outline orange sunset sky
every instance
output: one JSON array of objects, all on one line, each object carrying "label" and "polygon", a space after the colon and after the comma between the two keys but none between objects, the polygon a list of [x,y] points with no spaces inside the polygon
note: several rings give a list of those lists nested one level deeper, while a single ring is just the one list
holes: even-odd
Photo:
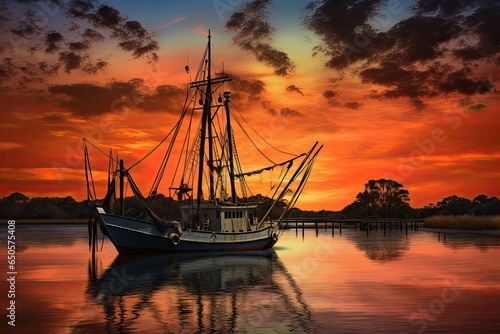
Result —
[{"label": "orange sunset sky", "polygon": [[[78,201],[86,199],[82,142],[83,136],[106,150],[113,147],[129,165],[139,159],[157,144],[172,127],[180,113],[187,85],[192,77],[183,68],[188,65],[195,70],[203,53],[209,28],[212,36],[214,64],[219,72],[223,68],[234,80],[226,87],[234,93],[232,101],[273,146],[297,153],[306,152],[316,140],[324,145],[308,183],[297,205],[304,210],[339,210],[352,202],[368,180],[386,178],[401,182],[410,193],[412,207],[421,207],[452,195],[473,199],[476,195],[500,196],[499,78],[500,2],[483,2],[378,0],[352,1],[219,0],[209,1],[105,1],[76,0],[10,1],[0,4],[0,112],[0,198],[17,191],[29,196],[72,196]],[[149,189],[160,161],[160,155],[134,171],[135,181]],[[98,164],[94,171],[102,197],[105,174]],[[268,181],[260,178],[257,183],[266,186]],[[162,192],[168,194],[168,181]],[[244,153],[241,160],[245,172]]]}]

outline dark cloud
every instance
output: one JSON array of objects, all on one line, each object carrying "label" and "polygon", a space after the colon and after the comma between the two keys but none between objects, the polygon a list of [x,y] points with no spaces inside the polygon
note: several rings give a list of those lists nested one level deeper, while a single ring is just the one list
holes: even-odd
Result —
[{"label": "dark cloud", "polygon": [[481,111],[479,110],[483,109],[487,107],[485,104],[479,103],[481,104],[476,104],[469,107],[468,106],[468,110],[477,111]]},{"label": "dark cloud", "polygon": [[323,97],[327,100],[328,104],[329,104],[334,107],[338,107],[341,106],[341,101],[340,103],[337,99],[339,95],[338,92],[329,89],[327,90],[326,90],[322,93]]},{"label": "dark cloud", "polygon": [[304,95],[304,94],[300,88],[294,85],[289,85],[291,86],[286,87],[286,91],[290,92],[294,92],[300,94],[300,95]]},{"label": "dark cloud", "polygon": [[105,28],[109,28],[113,29],[120,25],[124,21],[124,17],[120,13],[118,10],[113,7],[106,5],[101,5],[96,12],[87,14],[86,18],[96,27]]},{"label": "dark cloud", "polygon": [[56,31],[51,31],[46,34],[45,41],[46,47],[45,52],[48,53],[54,53],[60,49],[61,42],[62,42],[64,38],[62,34]]},{"label": "dark cloud", "polygon": [[466,97],[474,94],[496,92],[492,84],[488,79],[480,79],[479,65],[490,63],[492,67],[500,58],[500,28],[500,3],[481,0],[447,2],[435,0],[417,0],[410,9],[409,16],[399,20],[399,14],[403,11],[402,4],[380,0],[362,0],[353,2],[348,0],[323,0],[311,3],[304,8],[303,24],[322,39],[322,44],[315,47],[313,51],[325,54],[328,58],[326,66],[337,71],[340,77],[347,68],[361,78],[364,83],[384,86],[386,90],[370,95],[376,98],[408,98],[418,110],[425,107],[423,99],[440,95],[456,94]]},{"label": "dark cloud", "polygon": [[7,22],[11,20],[11,14],[7,6],[2,2],[1,4],[0,2],[0,27],[4,26]]},{"label": "dark cloud", "polygon": [[[0,55],[8,53],[11,60],[0,63],[0,84],[15,86],[18,79],[18,87],[24,87],[44,76],[58,74],[58,69],[63,68],[66,73],[70,74],[76,71],[92,75],[104,71],[110,64],[107,59],[96,58],[92,50],[95,43],[102,42],[107,39],[115,40],[118,48],[129,53],[135,58],[145,58],[150,64],[159,61],[156,51],[160,48],[152,33],[148,32],[139,21],[130,20],[117,9],[106,4],[99,4],[100,0],[72,0],[68,1],[48,0],[41,1],[19,0],[0,4],[0,17],[13,17],[9,20],[2,20],[0,27]],[[54,20],[47,21],[47,17],[55,13],[65,16],[68,21],[65,25],[54,25]],[[21,13],[20,17],[12,16],[11,12]],[[43,62],[37,62],[36,59],[43,59]],[[28,67],[31,73],[25,73]],[[33,81],[28,77],[33,76]],[[6,66],[8,61],[10,68]]]},{"label": "dark cloud", "polygon": [[411,100],[410,98],[410,103],[414,106],[416,110],[420,112],[420,111],[424,110],[427,106],[426,102],[425,104],[421,99],[416,98],[412,98]]},{"label": "dark cloud", "polygon": [[86,18],[95,7],[94,5],[95,1],[89,0],[71,0],[68,4],[66,12],[69,17],[77,19],[82,19]]},{"label": "dark cloud", "polygon": [[458,94],[463,96],[467,96],[494,91],[494,87],[488,79],[473,78],[473,69],[469,67],[465,66],[458,69],[450,65],[443,64],[436,62],[419,70],[414,67],[405,67],[397,63],[384,63],[377,67],[369,68],[360,72],[359,75],[363,83],[374,84],[387,87],[387,89],[381,92],[372,93],[371,97],[380,98],[394,98],[407,97],[411,99],[419,99],[437,96],[441,94]]},{"label": "dark cloud", "polygon": [[158,86],[153,93],[147,93],[147,89],[144,85],[144,80],[136,78],[126,82],[122,81],[112,81],[103,86],[89,83],[84,83],[61,85],[56,85],[49,87],[49,92],[55,96],[60,107],[66,109],[79,117],[90,117],[107,113],[120,111],[124,108],[131,108],[145,112],[163,112],[180,113],[186,94],[185,88],[171,85],[166,85]]},{"label": "dark cloud", "polygon": [[37,64],[39,70],[42,74],[50,76],[55,75],[57,74],[60,67],[60,64],[58,63],[53,65],[49,65],[47,62],[43,61],[42,61]]},{"label": "dark cloud", "polygon": [[146,96],[144,96],[138,106],[140,109],[146,112],[162,112],[179,113],[182,109],[184,101],[186,96],[186,92],[185,88],[180,87],[172,85],[162,85],[157,87],[154,94]]},{"label": "dark cloud", "polygon": [[361,108],[363,104],[359,102],[352,101],[350,102],[346,102],[344,105],[344,107],[348,109],[357,110]]},{"label": "dark cloud", "polygon": [[113,82],[109,83],[105,86],[101,86],[94,84],[84,83],[61,85],[54,85],[49,87],[49,92],[60,97],[59,102],[59,106],[72,112],[75,116],[84,117],[89,117],[119,110],[127,104],[122,102],[128,97],[133,96],[137,96],[136,93],[142,82],[132,80],[128,82]]},{"label": "dark cloud", "polygon": [[335,91],[331,90],[327,90],[322,93],[322,94],[325,99],[329,100],[334,98],[338,96],[338,93]]},{"label": "dark cloud", "polygon": [[253,53],[258,61],[264,63],[273,68],[276,75],[281,76],[288,76],[294,72],[295,66],[288,54],[272,46],[272,36],[275,30],[267,21],[268,14],[267,9],[272,2],[271,0],[256,0],[247,3],[238,11],[233,14],[226,23],[225,27],[228,31],[237,33],[233,39],[236,44],[246,51]]},{"label": "dark cloud", "polygon": [[303,117],[303,114],[296,110],[288,108],[289,107],[285,107],[280,110],[280,112],[281,116],[286,117]]},{"label": "dark cloud", "polygon": [[102,34],[95,30],[88,28],[82,33],[82,37],[86,40],[93,42],[101,42],[105,40],[105,38]]},{"label": "dark cloud", "polygon": [[77,52],[79,52],[87,50],[90,48],[89,44],[86,42],[70,42],[68,45],[69,50]]},{"label": "dark cloud", "polygon": [[0,64],[0,83],[1,83],[8,80],[15,75],[16,75],[16,66],[15,66],[12,58],[8,57],[5,57]]},{"label": "dark cloud", "polygon": [[327,63],[328,67],[336,69],[343,69],[350,65],[351,62],[366,59],[369,54],[369,50],[360,49],[359,46],[366,43],[364,40],[374,36],[374,29],[366,22],[375,15],[377,8],[384,0],[362,0],[353,2],[349,0],[325,0],[310,3],[304,8],[303,17],[303,22],[306,27],[321,37],[324,43],[314,48],[314,52],[324,53],[330,58]]},{"label": "dark cloud", "polygon": [[80,68],[83,63],[85,57],[83,57],[77,53],[73,52],[60,52],[59,55],[59,61],[64,67],[66,72],[69,73],[73,70],[76,69]]},{"label": "dark cloud", "polygon": [[24,12],[23,17],[16,28],[12,28],[9,32],[19,38],[29,39],[36,35],[40,33],[42,29],[41,24],[41,17],[37,15],[36,11],[29,9]]},{"label": "dark cloud", "polygon": [[143,56],[148,54],[152,54],[153,59],[157,57],[155,51],[159,50],[159,44],[154,40],[152,38],[147,31],[140,22],[136,21],[127,21],[119,28],[115,29],[115,34],[120,40],[119,47],[126,51],[132,52],[135,58],[139,58]]},{"label": "dark cloud", "polygon": [[109,64],[106,60],[99,59],[94,63],[88,62],[83,65],[81,69],[86,73],[89,74],[96,74],[105,70],[105,68],[110,65]]},{"label": "dark cloud", "polygon": [[251,78],[247,78],[231,73],[227,73],[232,80],[228,83],[229,90],[230,88],[232,95],[232,100],[237,101],[240,103],[250,103],[261,100],[265,91],[265,83],[260,80]]},{"label": "dark cloud", "polygon": [[278,115],[278,112],[274,106],[272,106],[271,101],[265,100],[263,101],[261,101],[261,106],[268,112],[272,115],[274,116]]},{"label": "dark cloud", "polygon": [[65,123],[68,117],[68,115],[63,113],[51,112],[52,113],[47,113],[42,116],[42,121],[43,121],[50,124]]}]

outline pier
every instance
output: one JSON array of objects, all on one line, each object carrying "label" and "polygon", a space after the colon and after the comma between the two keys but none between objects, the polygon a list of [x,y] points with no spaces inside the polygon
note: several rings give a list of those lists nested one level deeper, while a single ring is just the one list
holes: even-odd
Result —
[{"label": "pier", "polygon": [[289,218],[281,220],[280,228],[289,229],[295,228],[297,235],[299,229],[302,229],[302,234],[306,228],[314,228],[317,235],[322,227],[326,232],[330,227],[332,235],[336,234],[334,229],[338,229],[338,233],[342,236],[342,228],[354,228],[355,230],[364,231],[368,235],[370,231],[374,231],[383,230],[385,235],[387,231],[398,230],[402,232],[404,229],[407,235],[409,231],[418,231],[420,224],[425,221],[422,219],[404,219],[382,218],[376,219],[348,218],[325,217],[321,218]]}]

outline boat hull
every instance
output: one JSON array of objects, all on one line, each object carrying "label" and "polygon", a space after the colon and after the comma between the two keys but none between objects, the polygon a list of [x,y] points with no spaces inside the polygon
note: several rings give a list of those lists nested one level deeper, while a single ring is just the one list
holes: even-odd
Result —
[{"label": "boat hull", "polygon": [[223,233],[195,230],[183,230],[176,242],[172,242],[172,234],[179,233],[173,228],[168,228],[162,232],[157,229],[155,225],[144,221],[114,215],[99,213],[104,232],[109,238],[119,253],[124,254],[169,253],[212,252],[225,252],[246,251],[265,250],[273,247],[277,240],[277,236],[272,227],[269,227],[255,231],[232,233]]}]

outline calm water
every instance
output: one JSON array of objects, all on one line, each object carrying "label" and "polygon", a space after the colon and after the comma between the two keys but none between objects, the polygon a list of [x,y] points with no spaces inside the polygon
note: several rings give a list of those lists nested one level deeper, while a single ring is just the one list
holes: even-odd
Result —
[{"label": "calm water", "polygon": [[[9,327],[5,315],[8,288],[3,278],[1,295],[2,313],[1,333],[231,333],[370,333],[483,333],[500,331],[500,237],[465,234],[447,234],[446,238],[430,232],[390,232],[374,231],[368,236],[363,232],[343,229],[343,234],[320,231],[317,237],[315,230],[298,231],[286,231],[273,251],[254,255],[167,257],[163,256],[134,259],[118,257],[113,245],[105,240],[93,272],[88,249],[86,226],[25,226],[17,225],[16,328]],[[6,253],[6,226],[2,224],[2,252]],[[2,272],[5,277],[7,270],[2,260]]]}]

